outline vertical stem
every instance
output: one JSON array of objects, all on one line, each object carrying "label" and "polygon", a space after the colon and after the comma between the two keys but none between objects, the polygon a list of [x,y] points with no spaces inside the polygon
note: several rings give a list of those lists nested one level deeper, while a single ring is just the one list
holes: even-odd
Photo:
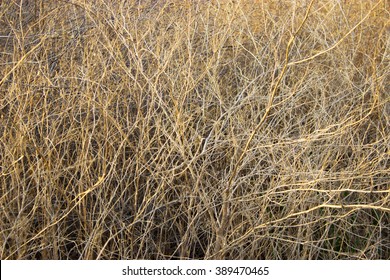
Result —
[{"label": "vertical stem", "polygon": [[226,235],[229,222],[230,213],[230,196],[232,195],[232,191],[231,191],[233,183],[237,175],[238,169],[242,162],[245,156],[254,137],[266,119],[273,105],[273,103],[276,93],[281,81],[284,76],[288,66],[290,50],[293,42],[305,23],[309,15],[309,13],[314,2],[314,0],[311,0],[308,6],[303,20],[295,33],[293,33],[288,42],[285,54],[285,62],[281,72],[272,90],[264,113],[260,121],[254,129],[251,134],[247,140],[243,150],[240,155],[228,180],[226,187],[223,192],[222,197],[223,201],[222,204],[222,208],[220,214],[220,221],[219,226],[216,231],[216,242],[214,251],[214,255],[216,259],[224,259],[225,255],[226,241]]}]

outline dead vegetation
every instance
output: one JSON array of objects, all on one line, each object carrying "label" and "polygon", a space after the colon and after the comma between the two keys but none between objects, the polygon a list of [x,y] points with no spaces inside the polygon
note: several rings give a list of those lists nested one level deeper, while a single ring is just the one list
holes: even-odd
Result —
[{"label": "dead vegetation", "polygon": [[390,259],[390,155],[389,4],[388,0],[322,1],[112,1],[108,0],[78,1],[13,0],[0,2],[0,197],[1,219],[0,259],[361,259]]}]

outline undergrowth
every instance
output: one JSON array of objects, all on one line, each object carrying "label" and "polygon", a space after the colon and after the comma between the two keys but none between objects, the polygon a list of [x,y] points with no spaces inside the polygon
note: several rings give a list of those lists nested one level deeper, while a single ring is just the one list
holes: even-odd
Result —
[{"label": "undergrowth", "polygon": [[0,0],[0,259],[390,259],[390,131],[389,2],[385,0],[323,1],[172,1],[114,1],[106,0],[82,1]]}]

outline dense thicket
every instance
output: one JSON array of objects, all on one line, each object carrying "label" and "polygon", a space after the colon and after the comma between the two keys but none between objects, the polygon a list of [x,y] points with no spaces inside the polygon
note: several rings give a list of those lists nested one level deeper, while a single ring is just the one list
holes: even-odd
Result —
[{"label": "dense thicket", "polygon": [[380,259],[390,259],[390,155],[389,2],[384,0],[372,1],[311,1],[115,1],[104,0],[84,1],[15,1],[0,1],[0,258],[5,259]]}]

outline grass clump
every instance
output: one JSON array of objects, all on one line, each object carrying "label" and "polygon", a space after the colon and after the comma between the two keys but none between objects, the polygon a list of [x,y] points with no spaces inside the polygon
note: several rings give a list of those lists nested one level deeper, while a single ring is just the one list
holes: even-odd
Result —
[{"label": "grass clump", "polygon": [[388,1],[172,1],[78,1],[35,1],[0,1],[0,155],[1,259],[390,259],[390,182],[389,7]]}]

